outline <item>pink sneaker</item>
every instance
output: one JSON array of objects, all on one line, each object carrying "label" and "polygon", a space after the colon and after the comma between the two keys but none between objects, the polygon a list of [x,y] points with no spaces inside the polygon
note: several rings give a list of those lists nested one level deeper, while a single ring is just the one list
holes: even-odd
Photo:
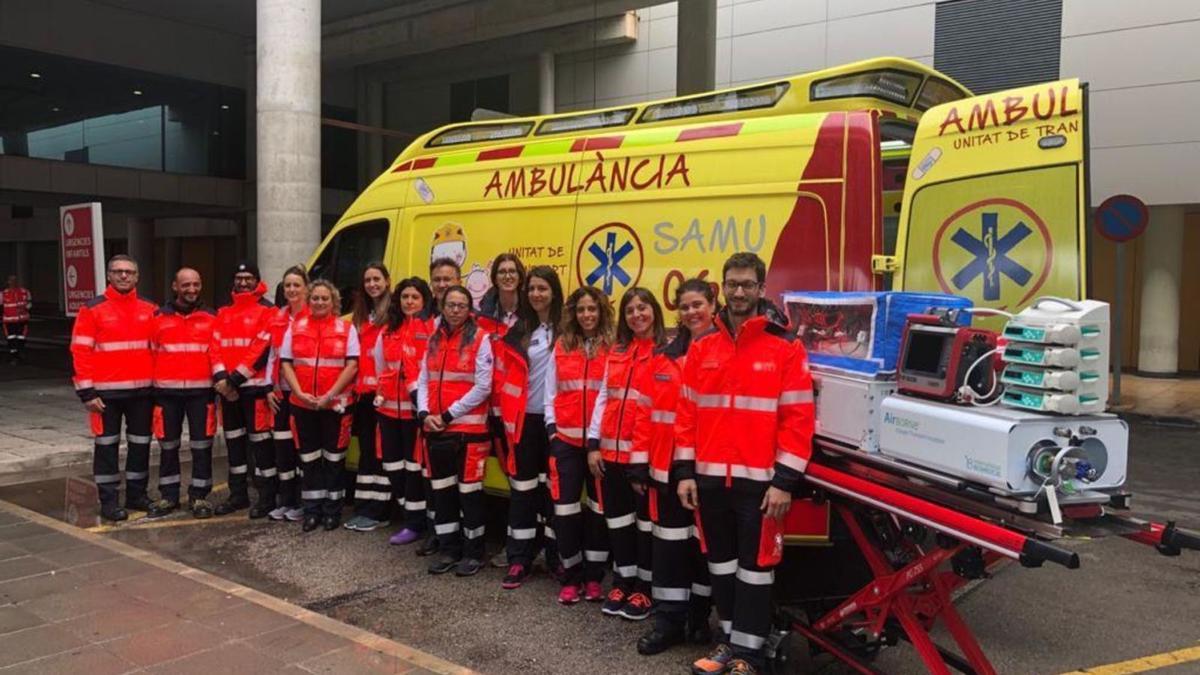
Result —
[{"label": "pink sneaker", "polygon": [[597,581],[587,581],[584,586],[584,600],[591,602],[598,602],[603,600],[605,595],[601,583]]},{"label": "pink sneaker", "polygon": [[565,605],[572,605],[578,603],[581,599],[581,589],[580,585],[570,584],[561,587],[558,597],[558,603]]}]

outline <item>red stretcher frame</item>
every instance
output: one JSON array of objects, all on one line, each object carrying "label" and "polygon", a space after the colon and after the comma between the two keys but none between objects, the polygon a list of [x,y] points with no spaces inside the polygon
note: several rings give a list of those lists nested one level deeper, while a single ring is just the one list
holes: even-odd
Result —
[{"label": "red stretcher frame", "polygon": [[[970,629],[954,607],[953,592],[969,581],[945,565],[958,554],[974,545],[981,548],[984,572],[1009,557],[1033,568],[1049,561],[1074,569],[1080,565],[1077,554],[992,523],[854,476],[822,464],[812,463],[807,470],[806,480],[829,493],[832,508],[849,532],[874,578],[832,610],[812,622],[792,621],[791,629],[805,636],[811,645],[830,653],[862,674],[880,673],[839,641],[836,634],[851,630],[865,631],[875,640],[897,623],[930,674],[949,675],[951,667],[962,672],[990,675],[996,673]],[[949,537],[926,549],[905,541],[909,562],[897,569],[889,561],[880,544],[865,531],[857,513],[881,510],[900,520],[921,524]],[[1120,535],[1155,548],[1164,555],[1179,555],[1182,549],[1200,550],[1200,536],[1166,524],[1136,521],[1144,526],[1140,531]],[[940,620],[961,651],[961,656],[936,645],[929,632]]]}]

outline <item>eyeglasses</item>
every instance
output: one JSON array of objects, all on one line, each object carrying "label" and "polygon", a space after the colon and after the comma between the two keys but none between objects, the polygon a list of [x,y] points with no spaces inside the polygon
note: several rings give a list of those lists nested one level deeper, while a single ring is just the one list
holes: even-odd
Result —
[{"label": "eyeglasses", "polygon": [[723,281],[723,289],[728,293],[732,293],[741,290],[747,292],[757,289],[762,285],[756,281]]},{"label": "eyeglasses", "polygon": [[466,303],[444,303],[444,309],[450,311],[464,311],[468,309],[469,305]]},{"label": "eyeglasses", "polygon": [[130,276],[135,275],[138,273],[136,269],[113,269],[109,272],[115,276]]},{"label": "eyeglasses", "polygon": [[497,271],[497,277],[514,277],[519,276],[518,270],[513,269],[502,269]]}]

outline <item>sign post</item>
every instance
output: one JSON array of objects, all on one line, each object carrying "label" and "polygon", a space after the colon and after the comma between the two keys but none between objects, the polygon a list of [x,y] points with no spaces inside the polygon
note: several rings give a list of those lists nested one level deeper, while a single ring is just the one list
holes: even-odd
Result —
[{"label": "sign post", "polygon": [[75,316],[82,307],[105,290],[104,245],[101,204],[96,202],[60,207],[60,236],[63,274],[64,304],[67,316]]},{"label": "sign post", "polygon": [[1119,405],[1121,400],[1121,374],[1123,351],[1123,320],[1125,259],[1125,243],[1141,235],[1148,225],[1148,209],[1140,199],[1130,195],[1115,195],[1105,200],[1097,209],[1094,215],[1094,225],[1098,234],[1114,242],[1116,246],[1115,265],[1116,280],[1113,307],[1113,342],[1112,353],[1113,383],[1110,401],[1111,405]]}]

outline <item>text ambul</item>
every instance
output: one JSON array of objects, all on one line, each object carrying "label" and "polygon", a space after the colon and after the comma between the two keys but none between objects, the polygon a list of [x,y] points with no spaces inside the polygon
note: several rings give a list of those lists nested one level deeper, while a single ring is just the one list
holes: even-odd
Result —
[{"label": "text ambul", "polygon": [[1001,99],[989,98],[981,102],[975,102],[964,120],[957,105],[952,107],[939,127],[939,136],[943,135],[951,125],[961,134],[999,126],[1008,126],[1020,122],[1031,114],[1038,120],[1047,120],[1055,116],[1062,117],[1079,114],[1079,110],[1068,106],[1070,88],[1066,86],[1049,87],[1044,91],[1035,92],[1028,100],[1024,95],[1006,96]]}]

